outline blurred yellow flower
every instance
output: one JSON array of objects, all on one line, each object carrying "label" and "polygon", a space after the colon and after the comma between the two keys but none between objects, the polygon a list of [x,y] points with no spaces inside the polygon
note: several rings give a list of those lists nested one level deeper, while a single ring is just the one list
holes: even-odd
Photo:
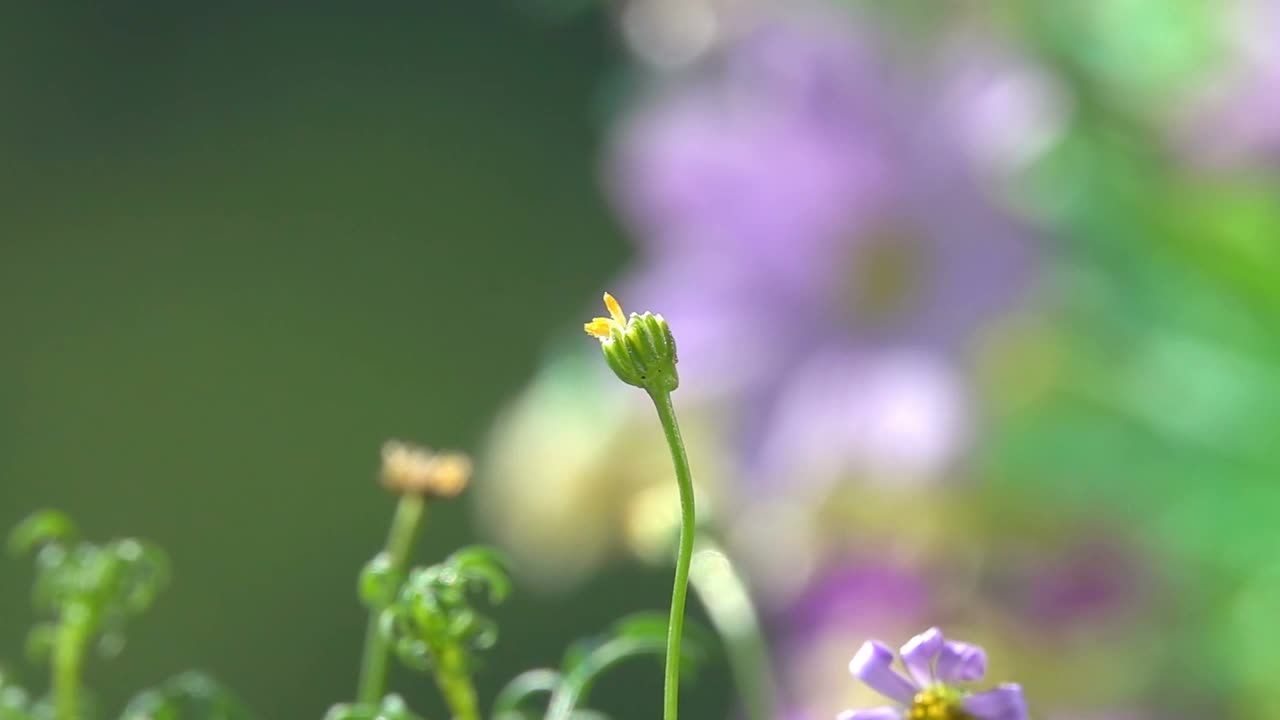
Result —
[{"label": "blurred yellow flower", "polygon": [[[481,460],[487,480],[477,487],[477,511],[487,534],[513,559],[513,569],[525,583],[544,590],[565,589],[620,554],[652,559],[649,543],[678,517],[678,500],[670,479],[670,462],[662,432],[650,419],[652,411],[647,398],[615,382],[589,353],[569,353],[556,359],[498,416]],[[724,472],[719,423],[694,407],[685,413],[683,428],[688,450],[699,468],[697,495],[707,508],[716,506]]]},{"label": "blurred yellow flower", "polygon": [[459,452],[436,452],[396,440],[392,440],[383,445],[381,477],[384,485],[396,493],[430,494],[442,497],[454,497],[463,491],[468,484],[472,473],[472,464],[470,458]]}]

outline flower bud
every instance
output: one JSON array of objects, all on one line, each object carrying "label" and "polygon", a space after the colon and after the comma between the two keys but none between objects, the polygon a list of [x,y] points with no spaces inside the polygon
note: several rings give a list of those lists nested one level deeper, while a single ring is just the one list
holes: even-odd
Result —
[{"label": "flower bud", "polygon": [[619,378],[628,384],[654,392],[670,392],[678,388],[677,357],[675,342],[668,324],[661,315],[648,312],[626,316],[615,299],[606,293],[603,299],[612,316],[608,318],[596,318],[584,325],[584,331],[600,340],[606,362]]}]

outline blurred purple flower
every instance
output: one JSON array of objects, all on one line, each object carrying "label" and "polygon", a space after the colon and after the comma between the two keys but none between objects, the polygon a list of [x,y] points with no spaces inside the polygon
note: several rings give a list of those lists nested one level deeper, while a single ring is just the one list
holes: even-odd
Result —
[{"label": "blurred purple flower", "polygon": [[942,720],[1026,720],[1029,716],[1020,685],[1002,684],[991,690],[970,694],[958,689],[956,685],[980,681],[986,674],[986,655],[981,647],[962,642],[946,641],[938,628],[932,628],[913,638],[901,648],[900,655],[908,674],[904,676],[893,667],[895,656],[891,649],[876,641],[867,641],[850,662],[850,670],[857,678],[879,693],[896,702],[899,706],[847,711],[840,715],[840,720],[906,720],[910,718],[938,718]]},{"label": "blurred purple flower", "polygon": [[[1028,231],[992,202],[947,116],[960,100],[931,91],[930,83],[888,66],[848,22],[791,19],[760,25],[689,81],[659,93],[620,126],[608,181],[625,220],[640,240],[647,264],[633,278],[627,294],[661,308],[681,337],[681,371],[688,387],[709,393],[732,392],[746,404],[738,411],[749,477],[829,475],[803,465],[816,459],[808,431],[825,422],[822,461],[838,473],[877,465],[929,477],[953,461],[962,447],[970,413],[959,367],[979,331],[1021,296],[1029,278],[1033,255]],[[877,397],[871,383],[897,383]]]},{"label": "blurred purple flower", "polygon": [[915,619],[927,615],[929,588],[922,578],[895,566],[868,562],[849,564],[829,571],[790,604],[780,619],[787,640],[793,645],[806,646],[832,633],[837,628],[847,628],[855,624],[865,625],[867,631],[878,625],[882,627],[886,620]]},{"label": "blurred purple flower", "polygon": [[872,700],[870,696],[851,687],[844,670],[849,648],[869,635],[887,633],[907,633],[933,615],[932,601],[933,589],[925,578],[903,567],[881,561],[851,559],[835,567],[827,569],[776,616],[772,624],[778,638],[779,670],[789,709],[794,717],[829,718],[851,704]]},{"label": "blurred purple flower", "polygon": [[902,486],[930,481],[961,454],[971,431],[972,420],[965,383],[956,369],[925,352],[887,351],[876,352],[816,351],[777,385],[777,395],[764,424],[752,466],[763,479],[804,477],[813,488],[827,488],[855,466],[863,482]]},{"label": "blurred purple flower", "polygon": [[995,177],[1014,176],[1039,158],[1063,136],[1074,104],[1064,85],[1054,74],[1017,49],[992,40],[983,32],[961,28],[952,32],[936,51],[935,62],[938,67],[938,101],[931,106],[940,116],[938,122],[953,134],[955,143],[964,150],[970,162]]},{"label": "blurred purple flower", "polygon": [[987,582],[994,601],[1007,615],[1047,634],[1066,633],[1087,625],[1124,622],[1140,609],[1153,593],[1155,580],[1150,563],[1123,542],[1096,531],[1086,537],[1048,552],[1037,552],[1027,549],[1006,552],[995,558]]},{"label": "blurred purple flower", "polygon": [[744,38],[701,75],[664,92],[629,117],[619,130],[610,174],[613,193],[626,220],[655,259],[682,263],[703,258],[723,264],[726,252],[737,256],[729,273],[744,271],[754,275],[740,281],[785,280],[804,284],[823,269],[818,263],[845,242],[841,235],[863,210],[877,201],[888,170],[879,133],[886,124],[878,103],[858,100],[880,96],[875,74],[857,43],[841,32],[809,26],[770,25]]}]

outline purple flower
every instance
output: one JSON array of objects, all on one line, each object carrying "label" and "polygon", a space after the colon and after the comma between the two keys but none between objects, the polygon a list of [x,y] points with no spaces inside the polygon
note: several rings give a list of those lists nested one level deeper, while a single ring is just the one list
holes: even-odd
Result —
[{"label": "purple flower", "polygon": [[730,403],[743,475],[760,485],[806,478],[816,488],[846,477],[934,480],[961,458],[973,414],[962,371],[971,345],[982,329],[1023,294],[1031,265],[1031,239],[1025,228],[995,202],[970,153],[950,126],[964,90],[943,94],[912,69],[895,66],[854,22],[840,15],[812,20],[792,18],[764,22],[691,75],[669,83],[640,105],[619,127],[608,171],[610,189],[625,221],[639,240],[645,264],[629,282],[628,295],[662,310],[681,337],[681,373],[690,391]]},{"label": "purple flower", "polygon": [[940,630],[931,628],[913,638],[901,648],[900,655],[907,672],[906,676],[894,668],[895,653],[878,641],[867,641],[850,662],[850,672],[871,688],[899,704],[893,707],[845,711],[838,720],[910,720],[914,718],[945,720],[1027,720],[1029,716],[1020,685],[1004,684],[983,692],[968,693],[957,686],[981,680],[986,672],[987,661],[985,651],[976,645],[945,640]]},{"label": "purple flower", "polygon": [[937,614],[933,601],[937,593],[927,572],[886,559],[875,552],[862,557],[849,557],[821,570],[807,586],[773,615],[770,623],[776,634],[777,664],[783,696],[788,708],[807,717],[829,719],[843,708],[871,701],[871,693],[852,686],[844,669],[850,647],[856,647],[864,638],[878,634],[908,635]]}]

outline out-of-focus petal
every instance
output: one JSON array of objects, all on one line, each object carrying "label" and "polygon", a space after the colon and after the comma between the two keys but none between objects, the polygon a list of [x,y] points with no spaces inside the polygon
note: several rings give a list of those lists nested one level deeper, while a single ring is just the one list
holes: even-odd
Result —
[{"label": "out-of-focus petal", "polygon": [[985,651],[979,646],[960,642],[946,642],[941,649],[936,666],[936,679],[943,683],[963,683],[981,680],[986,672],[987,660]]},{"label": "out-of-focus petal", "polygon": [[965,699],[962,704],[964,710],[978,720],[1028,720],[1029,716],[1021,686],[1017,684],[1005,684],[985,692],[975,694]]},{"label": "out-of-focus petal", "polygon": [[781,382],[751,472],[761,485],[773,478],[787,478],[790,488],[796,487],[794,478],[802,478],[808,488],[829,487],[854,475],[867,483],[896,487],[929,485],[950,476],[948,472],[967,444],[974,409],[962,376],[949,364],[924,352],[896,351],[868,353],[822,350],[814,352]]},{"label": "out-of-focus petal", "polygon": [[911,703],[918,688],[893,668],[894,654],[887,646],[875,641],[865,642],[848,666],[852,674],[868,686],[885,696],[906,705]]},{"label": "out-of-focus petal", "polygon": [[935,626],[914,637],[903,646],[900,652],[903,662],[912,678],[920,687],[927,687],[933,683],[933,668],[935,660],[943,648],[944,642],[943,633]]},{"label": "out-of-focus petal", "polygon": [[901,720],[905,717],[903,709],[888,707],[881,707],[871,709],[851,710],[843,712],[837,717],[837,720]]},{"label": "out-of-focus petal", "polygon": [[706,250],[767,273],[760,281],[794,289],[807,288],[833,268],[832,255],[847,243],[848,232],[879,205],[892,166],[885,157],[885,128],[877,68],[865,42],[850,31],[848,22],[793,22],[772,18],[724,48],[712,70],[657,91],[618,125],[606,166],[609,192],[634,235],[652,253],[680,258]]}]

